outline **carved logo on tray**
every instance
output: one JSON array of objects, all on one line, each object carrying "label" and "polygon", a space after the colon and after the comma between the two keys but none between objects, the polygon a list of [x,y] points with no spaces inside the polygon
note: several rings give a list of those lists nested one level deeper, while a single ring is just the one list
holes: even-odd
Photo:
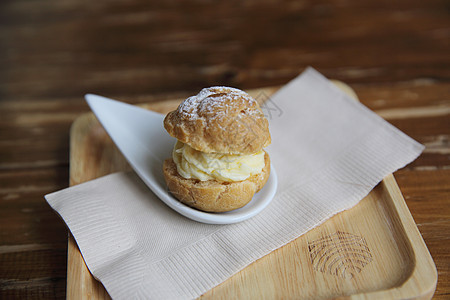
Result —
[{"label": "carved logo on tray", "polygon": [[312,264],[314,269],[323,273],[334,275],[344,278],[352,278],[363,269],[366,265],[372,261],[372,255],[364,238],[360,236],[344,232],[337,231],[320,239],[308,243],[308,247]]}]

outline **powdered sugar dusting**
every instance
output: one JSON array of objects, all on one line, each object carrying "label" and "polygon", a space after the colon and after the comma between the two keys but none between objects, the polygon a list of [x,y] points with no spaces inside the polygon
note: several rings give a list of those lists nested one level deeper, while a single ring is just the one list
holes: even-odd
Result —
[{"label": "powdered sugar dusting", "polygon": [[219,86],[214,86],[216,87],[205,88],[200,91],[197,95],[189,97],[178,107],[177,111],[181,118],[188,121],[194,121],[198,119],[208,117],[210,120],[223,117],[230,113],[236,105],[237,103],[244,104],[241,106],[245,107],[242,112],[251,115],[259,112],[258,105],[256,101],[246,93],[238,89],[229,87]]}]

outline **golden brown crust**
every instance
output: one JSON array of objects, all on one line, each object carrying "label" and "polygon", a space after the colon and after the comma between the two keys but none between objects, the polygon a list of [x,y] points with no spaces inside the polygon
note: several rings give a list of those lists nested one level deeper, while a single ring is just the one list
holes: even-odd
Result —
[{"label": "golden brown crust", "polygon": [[205,181],[201,181],[193,179],[185,179],[178,174],[176,166],[172,159],[165,160],[163,165],[164,177],[170,192],[179,200],[185,204],[203,211],[212,212],[224,212],[233,210],[241,207],[247,204],[252,199],[253,195],[261,189],[267,181],[270,173],[270,160],[269,155],[265,152],[265,166],[261,173],[254,175],[243,181],[235,182],[220,182],[213,180]]},{"label": "golden brown crust", "polygon": [[246,93],[237,89],[226,87],[212,87],[203,89],[200,93],[185,100],[176,110],[171,112],[165,117],[164,126],[170,135],[198,150],[207,153],[246,154],[252,154],[269,145],[271,140],[267,121],[258,103]]}]

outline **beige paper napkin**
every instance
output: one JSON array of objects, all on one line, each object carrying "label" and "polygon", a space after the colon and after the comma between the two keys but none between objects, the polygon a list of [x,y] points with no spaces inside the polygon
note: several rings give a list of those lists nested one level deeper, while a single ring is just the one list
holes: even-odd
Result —
[{"label": "beige paper napkin", "polygon": [[311,68],[285,86],[270,99],[265,109],[269,116],[272,144],[268,149],[279,178],[278,191],[273,201],[263,212],[249,220],[233,225],[209,225],[192,221],[176,213],[163,204],[140,180],[134,173],[117,173],[47,195],[46,200],[63,218],[76,240],[88,267],[94,276],[101,281],[113,299],[182,299],[195,298],[228,278],[249,264],[301,235],[337,213],[355,206],[385,176],[415,159],[424,150],[422,146],[399,131],[362,105],[352,100],[316,71]]}]

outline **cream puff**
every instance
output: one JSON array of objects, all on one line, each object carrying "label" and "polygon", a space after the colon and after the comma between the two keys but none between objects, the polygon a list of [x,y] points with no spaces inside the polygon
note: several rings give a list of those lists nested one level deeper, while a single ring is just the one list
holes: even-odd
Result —
[{"label": "cream puff", "polygon": [[263,148],[269,145],[271,141],[268,125],[268,121],[257,101],[241,90],[228,87],[212,87],[201,90],[199,94],[188,98],[181,103],[178,108],[167,115],[164,120],[164,126],[168,133],[177,139],[171,157],[163,163],[163,173],[169,190],[180,202],[203,211],[212,212],[225,212],[239,208],[247,204],[252,198],[266,183],[270,173],[270,158]]}]

